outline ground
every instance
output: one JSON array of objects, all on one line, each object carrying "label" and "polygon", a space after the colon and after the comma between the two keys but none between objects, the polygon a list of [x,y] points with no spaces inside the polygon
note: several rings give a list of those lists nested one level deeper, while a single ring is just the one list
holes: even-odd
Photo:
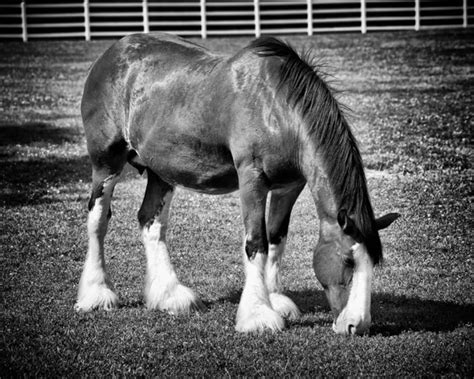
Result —
[{"label": "ground", "polygon": [[[381,235],[386,260],[375,272],[372,307],[373,325],[369,336],[349,338],[335,335],[330,328],[332,321],[322,288],[317,282],[311,268],[312,249],[317,241],[318,224],[314,205],[307,189],[301,196],[292,215],[283,279],[287,294],[293,298],[304,314],[298,320],[289,322],[284,332],[247,335],[234,332],[234,319],[243,283],[241,256],[242,228],[237,194],[213,197],[180,190],[174,200],[168,237],[173,262],[182,281],[197,291],[209,310],[180,318],[145,309],[142,296],[145,262],[135,217],[144,192],[145,179],[128,169],[115,194],[112,219],[106,245],[108,266],[123,305],[117,311],[80,314],[73,310],[80,274],[86,250],[86,222],[90,177],[90,170],[79,113],[80,98],[88,67],[113,41],[69,41],[1,42],[0,64],[0,207],[1,211],[0,270],[0,371],[2,375],[55,376],[85,375],[208,376],[334,376],[379,375],[397,376],[426,375],[473,376],[473,257],[473,148],[474,31],[466,30],[319,35],[284,37],[298,49],[313,49],[340,90],[339,99],[351,109],[349,116],[364,158],[373,205],[378,215],[395,211],[403,216]],[[246,44],[250,38],[194,40],[220,52],[233,52]]]}]

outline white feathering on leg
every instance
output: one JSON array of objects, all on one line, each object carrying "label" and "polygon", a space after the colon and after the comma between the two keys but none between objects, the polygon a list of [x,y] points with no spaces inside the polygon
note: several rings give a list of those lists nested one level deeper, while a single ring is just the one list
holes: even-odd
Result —
[{"label": "white feathering on leg", "polygon": [[281,293],[282,289],[280,276],[281,260],[286,244],[286,237],[281,240],[279,244],[269,244],[269,253],[267,262],[265,267],[266,273],[266,277],[265,277],[268,289],[270,292],[269,296],[272,308],[282,316],[291,320],[297,319],[300,315],[300,311],[294,302],[289,298]]},{"label": "white feathering on leg", "polygon": [[286,238],[282,238],[279,244],[269,244],[268,258],[266,263],[265,270],[265,277],[267,286],[270,293],[277,292],[281,292],[281,280],[280,271],[281,259],[285,248],[286,242]]},{"label": "white feathering on leg", "polygon": [[243,291],[237,312],[236,323],[236,330],[240,332],[259,332],[268,329],[272,331],[278,331],[284,329],[284,320],[272,307],[270,301],[264,278],[264,270],[266,258],[265,254],[257,253],[255,257],[251,260],[245,255],[244,260],[246,279]]},{"label": "white feathering on leg", "polygon": [[[165,213],[162,218],[162,223],[155,219],[152,224],[143,228],[142,233],[143,241],[145,248],[147,260],[147,273],[145,289],[145,296],[147,308],[152,309],[156,309],[167,312],[174,315],[183,314],[187,314],[194,310],[203,310],[205,307],[192,290],[184,286],[179,282],[170,259],[165,240],[166,228],[167,209],[164,209]],[[170,199],[165,200],[169,205]]]},{"label": "white feathering on leg", "polygon": [[288,297],[282,294],[278,293],[270,293],[269,297],[273,309],[277,312],[283,317],[290,320],[295,320],[299,318],[301,314],[298,308],[294,302]]}]

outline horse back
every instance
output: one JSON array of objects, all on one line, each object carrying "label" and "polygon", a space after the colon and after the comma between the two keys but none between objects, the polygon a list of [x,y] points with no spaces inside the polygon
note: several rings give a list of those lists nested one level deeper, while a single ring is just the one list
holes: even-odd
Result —
[{"label": "horse back", "polygon": [[[136,105],[136,101],[150,99],[150,91],[166,83],[173,75],[178,81],[181,72],[193,62],[203,62],[209,53],[204,48],[186,41],[178,37],[162,33],[163,34],[133,34],[125,37],[110,46],[96,61],[92,66],[85,83],[81,106],[81,111],[87,134],[88,121],[101,113],[121,129],[126,129],[130,120],[129,110]],[[205,66],[194,64],[192,69]]]}]

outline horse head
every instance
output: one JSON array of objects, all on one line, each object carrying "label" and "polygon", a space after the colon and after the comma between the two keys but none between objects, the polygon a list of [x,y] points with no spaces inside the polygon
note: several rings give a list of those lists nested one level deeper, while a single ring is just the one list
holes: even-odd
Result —
[{"label": "horse head", "polygon": [[[375,263],[369,252],[369,244],[365,242],[361,232],[346,211],[342,210],[338,213],[337,221],[321,220],[320,239],[314,251],[313,266],[316,276],[322,285],[334,316],[333,330],[339,334],[363,334],[369,331],[371,323],[370,305],[371,301],[371,282],[373,270]],[[378,231],[387,227],[400,216],[396,213],[391,213],[375,220],[374,225],[375,230],[371,238],[379,241]]]}]

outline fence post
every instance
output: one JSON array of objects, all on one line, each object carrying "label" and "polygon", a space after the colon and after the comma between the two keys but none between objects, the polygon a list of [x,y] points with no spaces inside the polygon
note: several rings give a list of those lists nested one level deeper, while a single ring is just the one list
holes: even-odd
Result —
[{"label": "fence post", "polygon": [[420,27],[420,0],[415,0],[415,31],[419,31]]},{"label": "fence post", "polygon": [[312,0],[307,0],[307,25],[308,31],[307,29],[308,36],[312,36],[313,34],[313,13]]},{"label": "fence post", "polygon": [[90,41],[91,38],[90,33],[90,21],[89,0],[84,0],[83,7],[84,5],[84,26],[85,30],[84,31],[85,35],[85,39],[86,41]]},{"label": "fence post", "polygon": [[260,37],[261,33],[260,22],[260,9],[259,0],[254,0],[254,10],[255,28],[255,35],[257,38]]},{"label": "fence post", "polygon": [[201,24],[201,37],[204,39],[208,38],[207,37],[207,29],[206,10],[206,0],[200,0],[200,4]]},{"label": "fence post", "polygon": [[366,0],[361,0],[361,33],[365,34],[367,32],[367,28],[366,9]]},{"label": "fence post", "polygon": [[26,6],[24,1],[22,1],[20,5],[21,11],[21,16],[22,34],[22,38],[23,42],[27,42],[28,38],[27,34],[27,30],[26,11]]},{"label": "fence post", "polygon": [[467,28],[467,0],[463,0],[463,27],[466,28]]},{"label": "fence post", "polygon": [[144,33],[148,33],[150,32],[149,25],[148,5],[148,1],[147,0],[143,0],[142,3],[142,9]]}]

